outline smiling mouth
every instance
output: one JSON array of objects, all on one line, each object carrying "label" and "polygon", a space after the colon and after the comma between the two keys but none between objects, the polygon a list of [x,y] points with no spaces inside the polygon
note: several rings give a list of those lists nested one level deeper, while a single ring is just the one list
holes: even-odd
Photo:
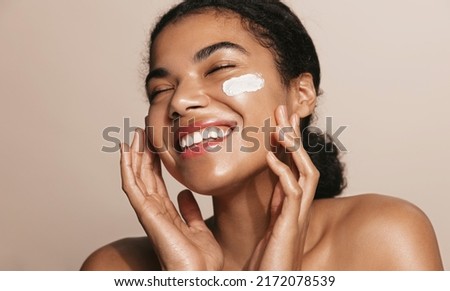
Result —
[{"label": "smiling mouth", "polygon": [[194,125],[180,128],[177,132],[176,137],[174,144],[175,149],[182,154],[188,152],[200,152],[201,148],[205,149],[218,147],[216,146],[226,139],[233,131],[236,126],[235,122],[209,122],[207,123]]},{"label": "smiling mouth", "polygon": [[186,135],[180,138],[179,142],[179,146],[182,151],[195,146],[201,143],[214,142],[214,141],[219,142],[226,138],[232,132],[231,128],[218,127],[214,126],[215,127],[208,127],[201,130]]}]

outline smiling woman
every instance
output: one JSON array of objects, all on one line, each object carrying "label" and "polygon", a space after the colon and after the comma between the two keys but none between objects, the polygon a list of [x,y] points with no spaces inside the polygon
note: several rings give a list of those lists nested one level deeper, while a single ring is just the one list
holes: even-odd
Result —
[{"label": "smiling woman", "polygon": [[[146,122],[146,130],[137,129],[132,145],[123,144],[121,148],[122,187],[148,236],[117,241],[95,251],[83,264],[82,270],[355,270],[441,270],[442,264],[433,228],[425,215],[417,208],[404,200],[373,194],[334,199],[346,185],[337,148],[328,136],[320,136],[308,130],[320,90],[320,67],[314,44],[300,21],[281,1],[187,0],[174,7],[162,17],[154,29],[151,38],[149,68],[146,84],[150,105]],[[172,176],[189,189],[178,195],[179,214],[169,197],[161,174],[161,161]],[[214,217],[205,221],[190,190],[213,197]]]}]

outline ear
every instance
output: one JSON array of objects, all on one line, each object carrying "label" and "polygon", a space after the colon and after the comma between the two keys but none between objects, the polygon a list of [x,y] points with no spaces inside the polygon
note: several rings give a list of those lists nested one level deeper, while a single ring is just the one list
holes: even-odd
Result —
[{"label": "ear", "polygon": [[295,113],[301,118],[307,117],[312,114],[316,106],[317,96],[313,80],[313,76],[309,73],[303,73],[298,77],[292,80],[290,86],[290,91],[289,96],[287,102],[287,106],[289,110],[289,116]]}]

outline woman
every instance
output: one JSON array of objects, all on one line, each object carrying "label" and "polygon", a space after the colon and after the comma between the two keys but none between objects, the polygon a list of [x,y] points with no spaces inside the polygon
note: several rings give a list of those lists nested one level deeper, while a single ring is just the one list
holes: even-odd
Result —
[{"label": "woman", "polygon": [[[308,128],[316,105],[320,82],[319,62],[313,43],[298,18],[280,1],[190,0],[183,2],[166,13],[155,27],[151,37],[149,68],[146,84],[150,104],[145,131],[137,130],[131,146],[123,144],[121,150],[122,185],[148,237],[124,239],[103,247],[92,254],[81,267],[85,270],[442,270],[442,264],[433,228],[424,214],[414,206],[398,199],[372,194],[333,199],[345,186],[343,169],[332,141],[316,134]],[[204,222],[194,198],[188,189],[177,196],[181,215],[177,212],[169,198],[161,175],[160,160],[176,179],[190,189],[213,198],[214,216]]]}]

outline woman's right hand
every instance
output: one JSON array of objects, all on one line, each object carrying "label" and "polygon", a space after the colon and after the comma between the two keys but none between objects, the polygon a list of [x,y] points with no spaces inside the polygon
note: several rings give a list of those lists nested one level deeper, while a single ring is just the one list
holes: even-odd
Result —
[{"label": "woman's right hand", "polygon": [[152,243],[163,270],[221,270],[223,266],[223,254],[220,246],[203,220],[197,203],[191,192],[187,190],[182,191],[178,196],[178,200],[181,217],[169,197],[161,173],[161,164],[158,155],[151,152],[146,144],[146,135],[142,129],[137,129],[131,147],[124,142],[121,146],[121,167],[122,187],[137,215],[140,222]]}]

